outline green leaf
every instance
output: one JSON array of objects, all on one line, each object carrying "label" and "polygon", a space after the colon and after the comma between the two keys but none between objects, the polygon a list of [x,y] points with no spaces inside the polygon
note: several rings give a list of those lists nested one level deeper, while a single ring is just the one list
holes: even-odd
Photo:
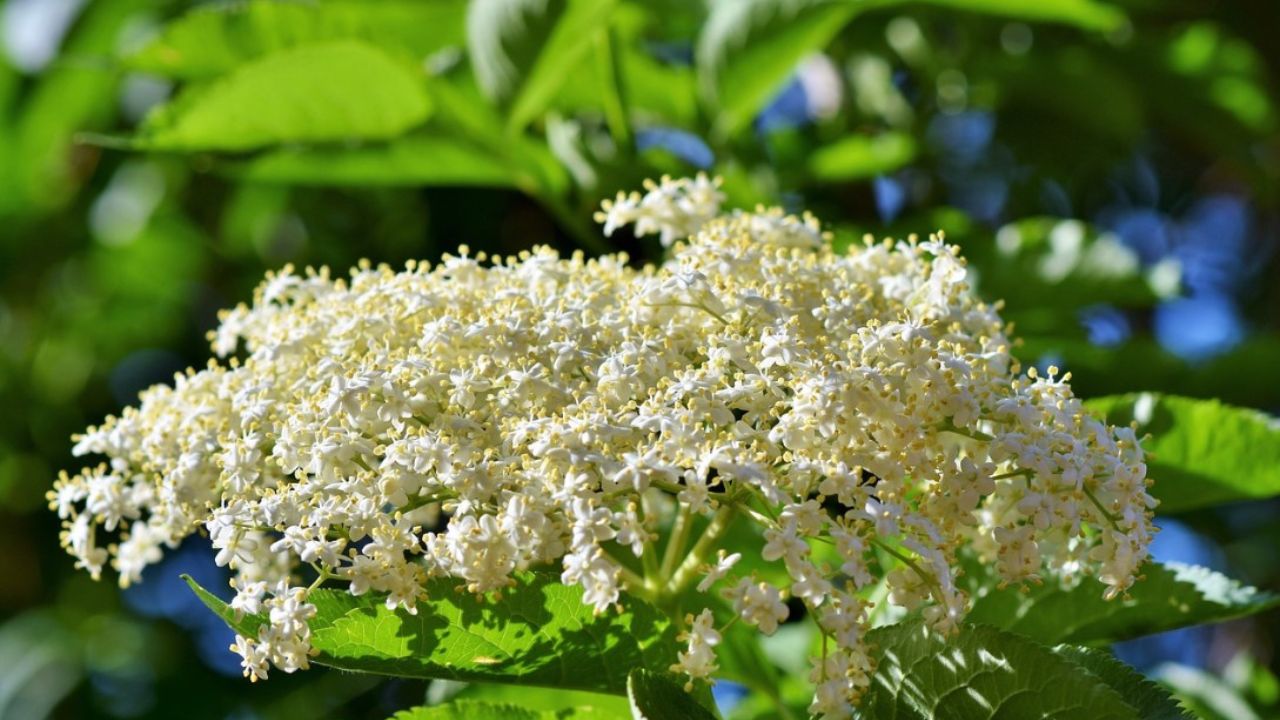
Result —
[{"label": "green leaf", "polygon": [[1132,706],[1136,709],[1143,720],[1194,720],[1194,716],[1182,709],[1174,698],[1161,686],[1147,679],[1106,651],[1065,645],[1054,648],[1055,652],[1088,671],[1111,687]]},{"label": "green leaf", "polygon": [[414,708],[397,713],[391,720],[610,720],[619,716],[615,713],[591,707],[566,709],[555,711],[529,709],[516,704],[483,702],[468,700],[458,700],[443,705]]},{"label": "green leaf", "polygon": [[221,75],[254,58],[306,44],[345,39],[363,40],[386,50],[394,48],[419,61],[442,48],[463,45],[466,4],[461,0],[452,0],[359,2],[348,0],[323,0],[319,2],[258,1],[199,6],[164,26],[156,37],[121,59],[126,68],[182,79],[206,79]]},{"label": "green leaf", "polygon": [[1142,445],[1149,454],[1147,471],[1155,481],[1150,492],[1160,501],[1159,512],[1175,513],[1227,502],[1280,496],[1280,422],[1258,411],[1225,405],[1214,400],[1200,400],[1174,395],[1139,393],[1097,398],[1087,401],[1086,407],[1109,422],[1120,425],[1136,422],[1138,431],[1153,436]]},{"label": "green leaf", "polygon": [[237,168],[236,174],[248,180],[301,185],[399,186],[434,185],[500,187],[515,186],[518,173],[506,158],[498,157],[461,139],[421,134],[410,134],[384,143],[347,147],[319,147],[285,148],[268,152],[245,162]]},{"label": "green leaf", "polygon": [[1136,720],[1140,715],[1120,694],[1086,670],[1048,648],[1023,637],[987,626],[966,627],[947,639],[927,629],[917,620],[871,630],[866,640],[876,649],[877,666],[857,716],[873,720],[888,718],[904,720],[980,720],[992,718],[1053,718],[1057,720]]},{"label": "green leaf", "polygon": [[631,703],[633,720],[714,720],[715,716],[700,704],[667,674],[654,672],[638,667],[629,674],[627,684],[627,694]]},{"label": "green leaf", "polygon": [[488,97],[509,106],[508,126],[521,129],[539,115],[549,105],[575,65],[579,63],[590,48],[597,32],[605,27],[616,3],[612,0],[477,0],[470,5],[467,17],[468,50],[477,80]]},{"label": "green leaf", "polygon": [[[388,610],[379,598],[326,589],[312,591],[310,601],[318,610],[311,623],[313,647],[319,652],[313,662],[344,670],[408,677],[535,685],[618,694],[626,693],[628,672],[637,667],[668,667],[676,658],[674,631],[664,614],[635,598],[623,598],[624,611],[594,615],[591,607],[582,603],[581,588],[562,585],[555,573],[526,573],[516,585],[504,591],[500,600],[478,599],[459,588],[456,580],[437,578],[426,584],[427,599],[418,603],[418,615]],[[240,634],[254,635],[263,618],[250,616],[238,621],[228,606],[187,579],[202,600]]]},{"label": "green leaf", "polygon": [[967,621],[995,626],[1050,645],[1058,643],[1093,644],[1118,641],[1193,625],[1217,622],[1265,611],[1280,604],[1280,596],[1257,590],[1204,567],[1178,564],[1149,564],[1141,571],[1145,578],[1135,583],[1124,597],[1104,601],[1105,586],[1094,578],[1082,578],[1077,586],[1065,588],[1054,579],[1028,589],[1012,586],[997,590],[995,578],[980,564],[968,563],[965,577],[975,601]]},{"label": "green leaf", "polygon": [[389,139],[425,121],[431,107],[424,84],[411,68],[395,60],[376,47],[356,41],[339,41],[285,50],[245,63],[224,77],[205,85],[190,87],[175,100],[157,109],[147,118],[133,142],[137,147],[153,150],[198,151],[242,151],[280,143]]},{"label": "green leaf", "polygon": [[808,159],[809,171],[815,179],[828,182],[859,180],[894,171],[911,162],[916,154],[916,143],[910,135],[897,132],[887,132],[875,136],[851,135],[815,150]]}]

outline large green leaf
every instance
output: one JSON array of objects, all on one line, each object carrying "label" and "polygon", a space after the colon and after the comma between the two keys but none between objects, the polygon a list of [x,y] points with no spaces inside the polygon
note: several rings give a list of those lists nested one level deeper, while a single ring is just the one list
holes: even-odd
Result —
[{"label": "large green leaf", "polygon": [[356,41],[338,41],[283,50],[246,63],[210,84],[190,87],[174,100],[149,115],[133,142],[141,148],[156,150],[198,151],[241,151],[282,143],[389,139],[425,121],[431,106],[423,80],[409,67],[374,46]]},{"label": "large green leaf", "polygon": [[877,667],[857,715],[868,720],[980,720],[998,718],[1053,718],[1057,720],[1136,720],[1142,717],[1116,690],[1064,656],[1028,639],[987,626],[966,627],[946,639],[914,620],[872,630],[866,639],[876,650]]},{"label": "large green leaf", "polygon": [[643,668],[637,668],[631,672],[628,678],[627,690],[634,720],[714,720],[714,716],[679,685],[666,674],[650,671]]},{"label": "large green leaf", "polygon": [[249,180],[307,185],[393,186],[432,185],[502,187],[515,185],[518,174],[507,158],[499,157],[464,140],[423,134],[410,134],[387,142],[351,147],[303,147],[274,150],[258,156],[238,167],[237,174]]},{"label": "large green leaf", "polygon": [[402,711],[393,716],[392,720],[612,720],[618,717],[615,713],[591,707],[565,709],[556,711],[528,709],[516,704],[483,702],[466,700],[458,700],[447,704],[427,707],[418,707]]},{"label": "large green leaf", "polygon": [[509,107],[508,125],[519,129],[535,118],[551,103],[557,91],[590,48],[597,32],[605,28],[616,0],[476,0],[469,7],[467,18],[467,39],[469,55],[477,80],[487,96]]},{"label": "large green leaf", "polygon": [[345,39],[365,40],[384,49],[396,48],[419,60],[446,47],[463,45],[466,4],[461,0],[381,0],[375,3],[350,0],[321,0],[317,2],[261,1],[201,5],[164,26],[157,36],[121,60],[127,68],[183,79],[211,78],[228,72],[251,59],[304,44]]},{"label": "large green leaf", "polygon": [[1213,400],[1200,400],[1174,395],[1140,393],[1096,398],[1085,403],[1090,410],[1115,424],[1136,423],[1140,433],[1150,433],[1152,438],[1143,445],[1150,455],[1148,462],[1149,474],[1156,480],[1151,491],[1160,502],[1159,512],[1174,513],[1231,501],[1264,498],[1280,495],[1280,421],[1254,410],[1226,405]]},{"label": "large green leaf", "polygon": [[[553,573],[527,573],[497,601],[478,598],[460,589],[456,580],[437,578],[426,584],[427,599],[418,603],[418,615],[388,611],[380,598],[326,589],[314,590],[310,597],[318,612],[311,624],[316,663],[345,670],[409,677],[536,685],[619,694],[626,693],[628,674],[637,667],[667,668],[675,661],[674,631],[664,614],[637,599],[623,598],[624,611],[594,615],[591,607],[583,604],[580,587],[563,585]],[[228,606],[187,579],[202,600],[239,633],[253,636],[264,619],[250,615],[238,621]]]},{"label": "large green leaf", "polygon": [[1085,577],[1074,587],[1066,588],[1053,579],[1025,590],[1014,585],[998,590],[996,579],[984,568],[974,562],[968,566],[965,578],[974,596],[974,605],[968,617],[969,622],[989,624],[1049,644],[1061,643],[1092,644],[1123,640],[1187,626],[1216,622],[1261,612],[1280,604],[1280,597],[1240,583],[1207,568],[1173,563],[1147,565],[1142,572],[1145,577],[1132,586],[1125,597],[1103,600],[1104,585],[1095,579]]},{"label": "large green leaf", "polygon": [[1180,707],[1176,700],[1161,686],[1147,679],[1106,651],[1065,645],[1054,648],[1055,652],[1088,671],[1111,687],[1136,709],[1143,720],[1194,720],[1193,716]]}]

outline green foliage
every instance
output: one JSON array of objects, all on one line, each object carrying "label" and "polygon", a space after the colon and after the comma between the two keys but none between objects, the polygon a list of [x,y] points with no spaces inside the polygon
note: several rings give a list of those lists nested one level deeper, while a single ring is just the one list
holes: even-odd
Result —
[{"label": "green foliage", "polygon": [[711,5],[710,14],[697,41],[697,61],[703,99],[716,110],[715,128],[720,135],[728,136],[740,131],[778,90],[801,58],[826,46],[861,8],[882,3],[860,3],[823,0],[723,0]]},{"label": "green foliage", "polygon": [[1139,433],[1150,433],[1152,437],[1143,446],[1150,455],[1148,463],[1150,476],[1156,480],[1151,492],[1161,503],[1160,512],[1176,513],[1221,503],[1280,495],[1280,426],[1275,419],[1254,410],[1226,405],[1213,400],[1199,400],[1173,395],[1142,393],[1099,398],[1089,401],[1088,408],[1112,423],[1122,425],[1135,422]]},{"label": "green foliage", "polygon": [[466,3],[459,0],[381,0],[372,3],[349,0],[326,0],[322,2],[244,2],[203,5],[165,25],[156,37],[120,58],[126,68],[186,80],[211,79],[229,72],[252,59],[308,44],[347,39],[367,41],[371,46],[400,48],[409,58],[422,59],[442,49],[463,43],[463,27]]},{"label": "green foliage", "polygon": [[877,136],[851,135],[815,150],[809,160],[808,165],[814,179],[820,181],[845,181],[863,179],[891,172],[910,163],[916,156],[917,144],[911,136],[896,132],[888,132]]},{"label": "green foliage", "polygon": [[480,0],[471,4],[467,19],[468,47],[478,82],[489,98],[508,106],[510,128],[518,131],[543,112],[570,74],[572,68],[581,61],[602,28],[606,26],[615,0]]},{"label": "green foliage", "polygon": [[1115,689],[1116,680],[1104,680],[1066,655],[1021,636],[986,626],[967,626],[948,639],[937,635],[915,620],[872,630],[868,639],[877,649],[878,666],[859,711],[860,718],[980,720],[986,718],[1052,717],[1061,720],[1123,720],[1147,717],[1136,703],[1149,707],[1152,700],[1126,697]]},{"label": "green foliage", "polygon": [[1114,642],[1187,626],[1216,622],[1258,613],[1280,605],[1280,597],[1240,583],[1207,568],[1176,563],[1147,565],[1143,571],[1144,578],[1131,587],[1124,597],[1105,601],[1103,584],[1092,578],[1081,578],[1075,587],[1065,588],[1053,579],[1039,586],[997,588],[995,578],[979,564],[971,563],[966,576],[974,590],[974,605],[968,617],[968,622],[989,624],[1047,644],[1061,643],[1092,644]]},{"label": "green foliage", "polygon": [[701,705],[670,676],[641,668],[637,668],[628,675],[627,692],[634,720],[714,720],[715,716]]},{"label": "green foliage", "polygon": [[406,136],[383,143],[368,144],[358,148],[283,148],[263,153],[237,167],[236,174],[246,180],[295,185],[408,186],[434,185],[504,187],[512,186],[517,178],[508,161],[464,140],[421,133]]},{"label": "green foliage", "polygon": [[424,122],[430,109],[429,95],[409,68],[372,45],[352,40],[341,40],[285,50],[246,62],[222,78],[187,89],[178,99],[148,117],[133,144],[142,149],[194,151],[206,150],[243,151],[286,142],[325,142],[390,139]]},{"label": "green foliage", "polygon": [[[418,604],[418,614],[388,610],[379,598],[321,589],[310,594],[318,615],[311,621],[313,646],[320,652],[314,662],[344,670],[408,677],[522,684],[624,694],[633,667],[668,667],[675,659],[674,633],[665,615],[639,600],[626,598],[624,612],[596,615],[581,601],[581,588],[562,585],[556,574],[530,574],[524,581],[502,593],[501,604],[465,593],[454,580],[440,579],[428,584],[428,599]],[[249,615],[238,621],[229,607],[188,579],[200,599],[241,634],[254,636],[263,619]]]}]

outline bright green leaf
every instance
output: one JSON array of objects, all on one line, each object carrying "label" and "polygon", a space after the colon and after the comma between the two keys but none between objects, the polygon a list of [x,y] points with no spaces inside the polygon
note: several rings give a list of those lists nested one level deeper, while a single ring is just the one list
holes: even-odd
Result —
[{"label": "bright green leaf", "polygon": [[1226,405],[1213,400],[1199,400],[1180,396],[1141,393],[1097,398],[1086,402],[1088,408],[1111,423],[1121,425],[1136,422],[1139,433],[1150,433],[1152,438],[1142,446],[1149,453],[1148,474],[1156,480],[1150,492],[1162,502],[1158,510],[1165,513],[1175,513],[1232,501],[1280,496],[1280,421],[1254,410]]},{"label": "bright green leaf", "polygon": [[[626,693],[628,672],[637,667],[667,668],[675,659],[674,632],[665,615],[639,600],[623,598],[624,612],[596,614],[582,602],[581,588],[561,584],[555,573],[529,573],[516,585],[504,591],[500,602],[478,598],[460,589],[456,580],[438,578],[426,583],[427,600],[418,602],[418,615],[389,611],[379,598],[326,589],[313,590],[309,599],[318,609],[311,624],[316,663],[344,670],[408,677],[534,685],[619,694]],[[254,635],[263,619],[250,616],[238,621],[229,607],[188,579],[201,600],[240,633]]]},{"label": "bright green leaf", "polygon": [[1066,588],[1052,580],[1026,590],[1013,586],[997,589],[995,580],[986,569],[973,562],[965,574],[975,601],[967,621],[992,625],[1047,644],[1061,643],[1092,644],[1123,640],[1188,626],[1222,621],[1263,611],[1280,604],[1280,597],[1242,584],[1207,568],[1173,563],[1147,565],[1141,572],[1146,578],[1135,583],[1125,597],[1103,600],[1105,586],[1094,578],[1082,578],[1077,586]]},{"label": "bright green leaf", "polygon": [[851,135],[815,150],[809,158],[809,171],[815,179],[826,182],[859,180],[894,171],[911,162],[916,154],[916,144],[913,138],[905,133],[889,132],[875,136]]},{"label": "bright green leaf", "polygon": [[510,167],[507,160],[459,139],[421,134],[411,134],[383,143],[337,148],[329,146],[279,149],[258,156],[240,166],[237,175],[249,180],[306,185],[394,186],[432,185],[506,187],[515,185],[517,172]]},{"label": "bright green leaf", "polygon": [[241,65],[229,74],[206,85],[192,87],[148,116],[133,143],[144,149],[187,151],[241,151],[282,143],[388,139],[424,122],[431,107],[424,84],[411,68],[395,60],[376,47],[355,41],[341,41],[281,51]]},{"label": "bright green leaf", "polygon": [[1114,689],[1125,701],[1136,709],[1143,720],[1194,720],[1193,716],[1183,710],[1164,688],[1147,679],[1106,651],[1064,645],[1054,648],[1055,652],[1088,671]]},{"label": "bright green leaf", "polygon": [[1050,718],[1057,720],[1136,720],[1142,716],[1115,690],[1055,651],[1025,638],[987,626],[966,627],[946,638],[930,631],[917,620],[871,630],[866,640],[874,649],[878,665],[857,715],[873,720],[892,718],[896,720],[980,720],[996,718]]},{"label": "bright green leaf", "polygon": [[464,44],[465,1],[447,0],[361,2],[349,0],[324,0],[317,2],[288,2],[266,1],[230,3],[198,6],[165,26],[155,38],[122,59],[127,68],[183,79],[211,78],[229,72],[249,60],[281,50],[311,43],[348,39],[364,40],[383,49],[399,49],[417,61],[444,48]]},{"label": "bright green leaf", "polygon": [[627,683],[627,692],[632,708],[633,720],[714,720],[714,716],[678,684],[665,674],[654,672],[638,667],[630,673]]}]

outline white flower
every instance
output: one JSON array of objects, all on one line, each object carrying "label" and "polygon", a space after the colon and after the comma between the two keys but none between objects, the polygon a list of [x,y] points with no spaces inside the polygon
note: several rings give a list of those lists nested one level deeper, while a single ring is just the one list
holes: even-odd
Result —
[{"label": "white flower", "polygon": [[776,631],[778,624],[788,617],[789,611],[778,588],[765,582],[758,582],[750,578],[743,578],[737,585],[725,591],[725,597],[733,602],[734,611],[747,623],[757,627],[766,635],[771,635]]},{"label": "white flower", "polygon": [[715,648],[721,641],[721,635],[714,627],[714,618],[710,610],[704,608],[696,618],[691,614],[684,619],[689,628],[678,636],[679,641],[687,641],[687,649],[678,653],[678,662],[670,668],[673,672],[681,673],[689,676],[691,683],[685,687],[691,689],[693,680],[707,678],[717,671]]},{"label": "white flower", "polygon": [[[339,280],[326,269],[270,273],[251,302],[224,314],[211,339],[218,355],[240,351],[242,359],[188,372],[142,393],[138,405],[75,438],[75,453],[105,460],[55,482],[48,501],[63,523],[62,544],[95,578],[109,562],[131,583],[168,548],[203,530],[234,577],[235,611],[268,616],[257,637],[236,640],[248,676],[265,679],[269,663],[288,673],[309,666],[313,605],[290,581],[314,575],[353,594],[374,593],[387,608],[416,612],[429,578],[454,578],[471,592],[495,597],[524,571],[551,564],[596,613],[631,603],[625,594],[709,592],[751,551],[720,537],[725,516],[761,539],[757,562],[777,563],[776,584],[748,578],[730,587],[735,613],[767,634],[788,616],[784,596],[800,601],[835,643],[815,673],[815,712],[845,715],[869,682],[865,612],[849,591],[867,587],[884,571],[890,602],[920,612],[940,631],[956,627],[969,602],[957,585],[958,548],[973,547],[1009,582],[1055,573],[1092,574],[1115,596],[1130,587],[1147,557],[1153,526],[1144,455],[1132,430],[1111,428],[1088,415],[1058,372],[1021,374],[998,310],[971,295],[962,258],[942,239],[866,242],[837,254],[816,219],[766,208],[723,213],[717,181],[701,177],[654,184],[602,206],[606,235],[625,223],[671,247],[662,266],[637,269],[621,254],[591,260],[538,247],[511,258],[485,258],[463,249],[437,264],[411,263],[402,271],[364,263]],[[691,678],[712,677],[718,636],[709,611],[695,606],[678,667]],[[676,527],[682,535],[718,528],[702,539],[688,538],[660,565],[658,529]],[[875,545],[911,562],[868,563]],[[814,560],[819,543],[840,556],[829,563]]]},{"label": "white flower", "polygon": [[703,578],[696,587],[698,591],[705,593],[717,582],[725,577],[733,567],[742,557],[741,553],[728,554],[722,549],[715,564],[709,566]]}]

